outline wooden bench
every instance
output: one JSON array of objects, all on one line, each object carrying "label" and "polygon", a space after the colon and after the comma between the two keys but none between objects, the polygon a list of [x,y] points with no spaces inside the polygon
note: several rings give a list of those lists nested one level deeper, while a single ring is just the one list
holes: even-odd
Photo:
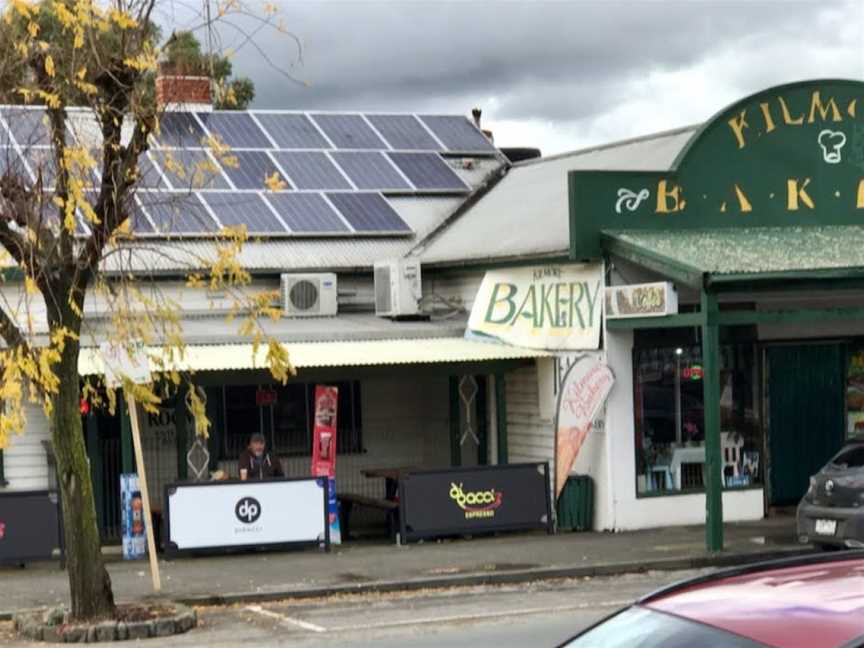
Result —
[{"label": "wooden bench", "polygon": [[348,539],[350,532],[350,519],[352,510],[356,505],[384,511],[387,517],[388,531],[391,538],[395,538],[398,528],[398,517],[399,505],[396,501],[351,493],[342,493],[337,495],[340,505],[340,521],[344,537]]}]

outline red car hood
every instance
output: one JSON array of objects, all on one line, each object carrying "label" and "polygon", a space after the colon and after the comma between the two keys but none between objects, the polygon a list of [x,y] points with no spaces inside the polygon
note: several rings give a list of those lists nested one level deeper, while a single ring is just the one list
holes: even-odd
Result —
[{"label": "red car hood", "polygon": [[785,568],[726,578],[684,588],[643,602],[643,606],[717,627],[777,648],[826,648],[840,646],[864,635],[864,558],[849,558],[837,561]]}]

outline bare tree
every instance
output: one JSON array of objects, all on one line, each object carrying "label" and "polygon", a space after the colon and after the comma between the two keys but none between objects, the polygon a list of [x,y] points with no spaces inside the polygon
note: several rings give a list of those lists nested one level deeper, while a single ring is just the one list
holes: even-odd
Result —
[{"label": "bare tree", "polygon": [[[0,102],[34,104],[40,108],[0,108],[0,118],[13,135],[0,143],[0,240],[6,265],[16,270],[18,281],[7,279],[0,316],[2,379],[0,395],[6,409],[0,420],[0,448],[23,427],[27,402],[40,403],[50,421],[61,496],[73,620],[108,618],[114,613],[113,589],[102,559],[95,507],[79,408],[83,396],[94,404],[114,408],[114,395],[96,381],[81,382],[78,371],[79,355],[88,335],[123,341],[141,340],[150,346],[155,376],[152,385],[126,385],[144,407],[153,410],[171,388],[195,379],[177,360],[185,351],[179,305],[132,262],[135,253],[172,254],[156,240],[137,237],[135,190],[147,180],[142,158],[160,127],[160,114],[153,97],[153,81],[159,53],[153,15],[158,0],[113,0],[107,4],[85,0],[9,0],[0,23]],[[292,371],[285,349],[264,334],[258,318],[275,315],[272,296],[249,291],[250,277],[237,260],[246,235],[243,227],[218,233],[212,258],[187,258],[189,284],[225,289],[235,297],[232,314],[241,319],[240,329],[261,347],[274,377],[285,382]],[[198,390],[190,391],[197,432],[205,435],[208,425]],[[84,306],[87,300],[97,303],[106,325],[90,332]],[[206,164],[182,167],[192,186],[207,179]],[[242,3],[230,2],[219,8],[219,17],[251,13]],[[230,165],[231,152],[218,142],[208,142],[215,156]]]}]

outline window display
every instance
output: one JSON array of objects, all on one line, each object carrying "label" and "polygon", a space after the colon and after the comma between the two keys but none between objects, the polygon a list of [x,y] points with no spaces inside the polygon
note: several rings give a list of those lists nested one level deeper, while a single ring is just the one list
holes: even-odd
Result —
[{"label": "window display", "polygon": [[[639,348],[634,349],[634,396],[637,493],[641,495],[667,492],[698,491],[704,489],[705,447],[703,382],[704,375],[700,345],[689,342],[678,346]],[[729,488],[750,486],[761,482],[760,459],[763,439],[758,410],[758,389],[756,348],[748,344],[722,347],[720,373],[721,447],[724,487]]]}]

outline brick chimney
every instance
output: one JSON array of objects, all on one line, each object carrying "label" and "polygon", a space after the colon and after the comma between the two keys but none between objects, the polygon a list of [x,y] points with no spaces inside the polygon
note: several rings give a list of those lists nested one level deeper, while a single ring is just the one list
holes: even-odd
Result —
[{"label": "brick chimney", "polygon": [[211,79],[207,76],[203,76],[186,73],[187,71],[168,63],[161,62],[159,68],[155,83],[157,104],[160,110],[188,112],[207,112],[212,111]]},{"label": "brick chimney", "polygon": [[481,127],[481,121],[482,111],[479,107],[475,107],[472,111],[472,117],[475,124],[478,129],[494,144],[494,139],[492,131]]}]

